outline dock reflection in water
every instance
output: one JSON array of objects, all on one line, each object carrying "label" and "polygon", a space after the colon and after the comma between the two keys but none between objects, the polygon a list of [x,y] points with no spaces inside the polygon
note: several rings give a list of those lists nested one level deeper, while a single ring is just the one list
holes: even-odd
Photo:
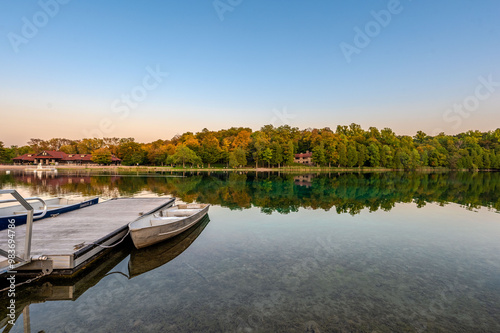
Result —
[{"label": "dock reflection in water", "polygon": [[[30,332],[29,305],[51,301],[75,301],[88,290],[93,287],[101,281],[109,278],[113,275],[125,275],[130,279],[160,267],[173,260],[187,249],[203,231],[210,221],[208,214],[192,228],[181,234],[171,239],[153,246],[140,250],[135,249],[130,239],[121,247],[113,250],[94,265],[88,267],[72,278],[61,278],[53,277],[42,283],[20,286],[16,291],[15,316],[16,326],[18,318],[23,314],[22,324],[25,332]],[[12,318],[8,318],[9,299],[5,293],[0,300],[0,327],[3,332],[9,332],[13,326],[8,323]],[[129,255],[128,268],[128,276],[120,270],[115,270],[127,257]]]},{"label": "dock reflection in water", "polygon": [[[49,281],[25,285],[16,288],[15,295],[15,322],[22,313],[24,317],[24,331],[29,331],[29,306],[32,304],[44,303],[50,301],[75,301],[89,289],[96,285],[100,281],[106,277],[107,273],[111,270],[128,256],[132,245],[130,241],[121,247],[114,250],[99,260],[97,264],[90,266],[71,278],[52,277]],[[3,332],[9,332],[13,326],[8,323],[12,318],[7,317],[8,311],[7,307],[10,300],[5,293],[0,300],[0,315],[2,319],[0,322],[0,327],[3,328]]]}]

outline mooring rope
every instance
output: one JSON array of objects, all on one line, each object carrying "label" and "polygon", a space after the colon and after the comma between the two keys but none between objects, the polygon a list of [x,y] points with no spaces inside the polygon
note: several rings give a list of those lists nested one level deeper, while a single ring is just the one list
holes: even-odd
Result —
[{"label": "mooring rope", "polygon": [[[15,284],[14,288],[16,288],[19,286],[33,282],[37,280],[46,275],[48,275],[49,274],[44,271],[42,271],[42,273],[31,279],[29,279],[23,282],[16,284]],[[0,293],[2,293],[7,290],[12,289],[12,286],[10,286],[0,290]]]},{"label": "mooring rope", "polygon": [[130,233],[130,228],[126,234],[125,234],[121,240],[116,243],[112,245],[104,245],[95,243],[91,243],[91,244],[99,246],[103,248],[111,248],[116,246],[123,242]]},{"label": "mooring rope", "polygon": [[115,272],[110,272],[106,274],[105,274],[103,278],[108,276],[112,274],[119,274],[124,276],[129,279],[130,279],[130,277],[124,273],[119,271],[113,271]]}]

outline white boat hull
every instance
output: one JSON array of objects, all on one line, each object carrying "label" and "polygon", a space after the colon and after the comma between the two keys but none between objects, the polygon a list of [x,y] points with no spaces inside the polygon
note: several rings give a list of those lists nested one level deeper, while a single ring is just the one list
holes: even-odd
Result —
[{"label": "white boat hull", "polygon": [[164,216],[145,216],[129,224],[130,234],[135,247],[139,249],[158,243],[173,237],[189,229],[202,219],[208,213],[209,205],[205,204],[189,204],[185,205],[178,205],[166,210]]}]

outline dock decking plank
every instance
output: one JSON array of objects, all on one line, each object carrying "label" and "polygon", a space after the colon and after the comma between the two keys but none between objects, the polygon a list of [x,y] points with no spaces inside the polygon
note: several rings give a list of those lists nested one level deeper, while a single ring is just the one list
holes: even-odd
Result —
[{"label": "dock decking plank", "polygon": [[[142,215],[157,209],[170,201],[171,198],[160,197],[156,198],[123,198],[111,200],[88,207],[70,212],[51,218],[36,221],[33,225],[31,252],[32,258],[41,255],[49,256],[72,255],[79,249],[74,247],[83,243],[87,245],[93,243],[102,238],[125,226]],[[17,255],[21,256],[24,249],[24,238],[26,230],[26,225],[22,225],[15,228],[17,242]],[[0,235],[0,248],[7,250],[7,230],[1,230]]]}]

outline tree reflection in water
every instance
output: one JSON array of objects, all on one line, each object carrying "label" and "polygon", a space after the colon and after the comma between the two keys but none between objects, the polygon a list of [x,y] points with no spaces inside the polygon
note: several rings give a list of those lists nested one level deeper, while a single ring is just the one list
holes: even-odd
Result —
[{"label": "tree reflection in water", "polygon": [[123,175],[90,174],[46,175],[38,176],[31,173],[14,172],[9,174],[0,173],[0,188],[27,188],[31,196],[60,196],[73,195],[110,197],[133,196],[145,193],[160,195],[171,195],[188,202],[198,201],[235,209],[245,209],[253,206],[260,207],[263,213],[269,214],[276,212],[283,214],[294,212],[301,208],[330,210],[334,209],[339,213],[357,214],[363,209],[367,208],[371,211],[390,210],[398,203],[406,203],[415,202],[419,208],[431,202],[440,204],[455,203],[467,209],[475,209],[484,207],[500,212],[500,172],[481,172],[477,173],[463,172],[427,173],[420,172],[347,173],[304,175],[269,173],[186,173],[184,178],[169,174]]}]

